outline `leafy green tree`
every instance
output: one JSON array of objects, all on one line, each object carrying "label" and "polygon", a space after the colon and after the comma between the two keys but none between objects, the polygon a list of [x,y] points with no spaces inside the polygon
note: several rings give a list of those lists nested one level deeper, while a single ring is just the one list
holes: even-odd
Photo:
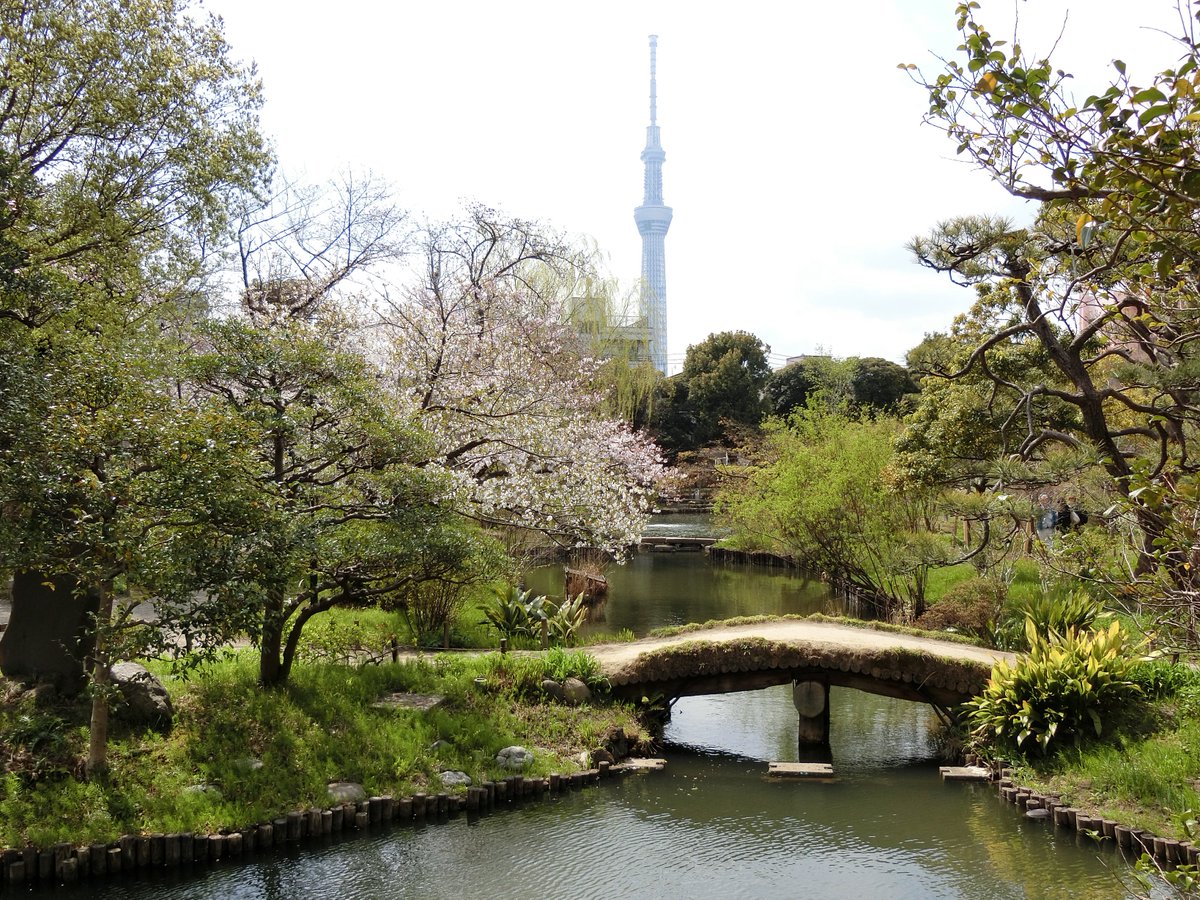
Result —
[{"label": "leafy green tree", "polygon": [[767,359],[768,347],[752,334],[739,331],[714,333],[699,344],[689,346],[680,378],[687,388],[686,402],[696,423],[692,449],[722,438],[725,434],[724,422],[753,427],[760,423],[766,411],[763,391],[771,371]]},{"label": "leafy green tree", "polygon": [[796,408],[806,406],[810,397],[820,396],[822,402],[836,409],[854,407],[895,413],[906,396],[918,392],[920,388],[904,367],[881,358],[857,358],[836,359],[826,356],[814,355],[797,360],[771,373],[765,386],[765,393],[773,414],[785,417]]},{"label": "leafy green tree", "polygon": [[152,498],[173,463],[160,452],[177,440],[187,446],[194,422],[168,406],[159,337],[186,314],[197,298],[203,248],[223,231],[229,200],[257,186],[270,157],[256,124],[261,91],[251,69],[232,60],[216,19],[196,15],[174,0],[50,0],[3,6],[0,15],[0,358],[0,495],[6,499],[0,566],[16,570],[11,625],[0,644],[0,664],[7,673],[29,678],[64,645],[72,647],[63,676],[73,681],[89,644],[95,639],[91,771],[103,771],[109,616],[114,572],[145,567],[132,536],[162,520],[155,503],[180,510],[187,502]]},{"label": "leafy green tree", "polygon": [[697,437],[700,428],[694,411],[688,402],[688,386],[680,375],[660,380],[656,390],[648,430],[656,442],[673,458],[683,451],[698,449]]},{"label": "leafy green tree", "polygon": [[[109,667],[114,660],[166,648],[167,630],[134,628],[131,599],[116,601],[117,580],[141,586],[166,602],[184,604],[217,573],[197,565],[196,551],[219,537],[222,521],[245,502],[227,476],[239,465],[238,436],[229,423],[203,409],[175,401],[168,376],[180,347],[158,336],[121,328],[119,322],[92,318],[92,330],[59,331],[36,359],[7,357],[11,384],[22,378],[21,407],[4,404],[4,423],[18,428],[23,438],[19,449],[0,456],[10,514],[0,532],[9,562],[16,568],[13,617],[5,634],[4,663],[17,672],[58,676],[65,687],[74,685],[89,654],[93,699],[88,773],[106,768]],[[63,612],[75,612],[73,646],[57,647]],[[229,638],[228,631],[208,635],[215,641]],[[57,658],[38,658],[49,651]]]},{"label": "leafy green tree", "polygon": [[879,417],[859,421],[816,402],[794,412],[786,424],[777,421],[767,426],[763,462],[742,473],[746,477],[727,480],[718,495],[718,511],[740,544],[790,554],[812,571],[858,589],[876,600],[882,608],[905,618],[918,618],[924,611],[926,583],[930,569],[953,562],[949,541],[930,527],[936,522],[935,491],[889,489],[888,476],[893,459],[892,442],[900,427],[896,420]]},{"label": "leafy green tree", "polygon": [[818,366],[814,364],[813,357],[792,362],[782,368],[772,372],[764,386],[764,394],[774,415],[785,417],[795,409],[805,407],[808,403],[809,398],[822,388],[822,374]]},{"label": "leafy green tree", "polygon": [[855,404],[860,408],[894,412],[899,409],[905,397],[919,392],[919,387],[906,368],[888,360],[875,357],[849,359],[853,366],[851,384]]},{"label": "leafy green tree", "polygon": [[220,549],[232,578],[213,592],[208,605],[214,618],[236,611],[255,610],[257,619],[249,631],[260,646],[260,681],[273,687],[287,681],[303,628],[312,617],[336,606],[361,606],[402,601],[405,593],[421,582],[456,580],[473,564],[485,571],[485,543],[446,506],[447,485],[423,469],[431,445],[383,387],[382,376],[370,368],[352,340],[353,329],[333,312],[307,319],[284,308],[278,316],[212,323],[206,327],[207,349],[190,363],[192,383],[235,419],[248,451],[247,469],[238,474],[255,497],[256,515]]},{"label": "leafy green tree", "polygon": [[[1162,508],[1139,500],[1134,487],[1143,466],[1150,482],[1172,483],[1192,472],[1200,333],[1196,328],[1197,288],[1192,274],[1200,257],[1200,227],[1193,211],[1200,189],[1195,120],[1200,111],[1200,58],[1191,11],[1181,4],[1181,60],[1141,85],[1132,82],[1122,61],[1114,61],[1114,78],[1105,88],[1080,100],[1070,92],[1071,76],[1045,59],[1028,59],[1018,43],[997,42],[977,18],[977,3],[961,3],[956,12],[963,39],[958,56],[933,78],[908,67],[930,98],[928,119],[945,130],[963,153],[1012,194],[1046,204],[1033,228],[1021,229],[991,217],[968,217],[945,223],[911,246],[919,261],[965,283],[986,287],[992,324],[958,368],[941,373],[952,379],[980,376],[1011,395],[1011,441],[1020,460],[1030,459],[1056,445],[1073,452],[1090,452],[1107,475],[1115,499],[1135,497],[1129,510],[1137,529],[1140,573],[1162,566],[1181,593],[1196,589],[1189,548],[1163,546],[1169,523]],[[1045,357],[1044,378],[1005,379],[996,358],[1031,341]],[[1056,414],[1046,414],[1048,403],[1071,408],[1075,427],[1055,427]]]}]

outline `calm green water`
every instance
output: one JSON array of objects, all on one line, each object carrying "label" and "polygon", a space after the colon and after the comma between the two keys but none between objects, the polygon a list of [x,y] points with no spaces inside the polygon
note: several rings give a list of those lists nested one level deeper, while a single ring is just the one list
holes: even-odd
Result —
[{"label": "calm green water", "polygon": [[[788,686],[760,691],[680,700],[666,734],[668,769],[491,815],[474,823],[460,818],[439,826],[390,829],[194,873],[89,887],[87,895],[117,898],[508,898],[928,898],[1119,897],[1129,895],[1126,864],[1113,854],[1022,816],[987,787],[942,784],[929,741],[932,714],[923,706],[835,688],[831,701],[835,779],[827,784],[766,780],[767,762],[796,759],[796,718]],[[614,571],[605,627],[643,631],[652,626],[744,614],[803,612],[830,608],[821,588],[784,575],[737,569],[711,570],[700,554],[642,556],[626,569]]]}]

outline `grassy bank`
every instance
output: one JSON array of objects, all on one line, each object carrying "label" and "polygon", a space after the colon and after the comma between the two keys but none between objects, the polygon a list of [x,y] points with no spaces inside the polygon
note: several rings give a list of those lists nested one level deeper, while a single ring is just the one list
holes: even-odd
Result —
[{"label": "grassy bank", "polygon": [[[621,705],[565,706],[542,697],[541,678],[578,675],[595,682],[591,660],[581,653],[554,651],[543,656],[435,656],[417,662],[356,667],[321,662],[298,665],[287,688],[265,692],[256,685],[255,656],[244,652],[184,680],[163,676],[176,709],[175,725],[168,737],[116,727],[111,740],[111,771],[106,778],[86,782],[76,777],[87,742],[85,703],[36,703],[32,695],[0,682],[0,747],[5,771],[0,782],[0,846],[112,840],[125,832],[215,831],[223,827],[240,827],[307,806],[328,805],[327,784],[333,781],[360,782],[369,795],[442,791],[441,771],[463,770],[476,782],[502,775],[493,761],[498,750],[515,743],[536,751],[530,775],[585,769],[578,756],[602,746],[613,730],[644,738],[632,709]],[[397,692],[437,695],[446,699],[430,710],[373,707],[382,696]]]},{"label": "grassy bank", "polygon": [[1137,678],[1145,701],[1125,710],[1122,719],[1103,741],[1092,741],[1081,747],[1066,747],[1050,758],[1024,760],[1016,763],[1015,781],[1039,790],[1061,794],[1065,802],[1106,818],[1165,837],[1195,840],[1200,832],[1200,672],[1187,664],[1161,661],[1142,665]]}]

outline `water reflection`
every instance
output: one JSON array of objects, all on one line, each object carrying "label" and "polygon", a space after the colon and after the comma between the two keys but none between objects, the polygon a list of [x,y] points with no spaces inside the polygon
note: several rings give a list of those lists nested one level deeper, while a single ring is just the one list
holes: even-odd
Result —
[{"label": "water reflection", "polygon": [[[589,633],[606,634],[628,629],[640,636],[655,628],[738,616],[831,613],[837,611],[825,585],[818,581],[799,578],[785,571],[744,566],[713,566],[703,554],[692,552],[638,554],[623,566],[612,566],[605,572],[610,584],[604,622],[589,627]],[[561,597],[563,590],[563,569],[558,565],[539,568],[528,575],[527,586],[536,592]]]}]

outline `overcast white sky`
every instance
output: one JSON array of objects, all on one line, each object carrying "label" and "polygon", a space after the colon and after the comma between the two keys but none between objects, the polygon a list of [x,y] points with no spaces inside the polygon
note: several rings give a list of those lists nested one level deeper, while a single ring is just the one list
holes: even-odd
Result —
[{"label": "overcast white sky", "polygon": [[[609,0],[585,4],[566,0],[205,0],[204,7],[222,15],[236,56],[257,61],[268,95],[263,119],[285,170],[320,183],[342,168],[369,169],[393,182],[400,202],[418,215],[445,218],[470,199],[595,240],[610,257],[611,273],[631,287],[640,274],[640,241],[631,213],[642,200],[642,150],[648,118],[648,34],[658,34],[658,116],[665,151],[664,200],[675,212],[666,244],[671,371],[680,367],[686,348],[718,330],[749,330],[771,346],[773,361],[804,353],[884,357],[899,361],[928,331],[943,330],[970,302],[970,293],[915,265],[903,248],[908,239],[953,215],[986,212],[1024,213],[1000,189],[955,157],[952,143],[920,120],[927,98],[896,66],[911,61],[931,72],[957,46],[953,0],[866,0],[839,2]],[[1025,51],[1048,52],[1070,10],[1054,63],[1076,74],[1080,98],[1101,86],[1112,58],[1123,58],[1141,84],[1179,55],[1167,38],[1140,25],[1179,30],[1173,0],[983,0],[980,18],[998,36],[1008,36],[1016,9]]]}]

